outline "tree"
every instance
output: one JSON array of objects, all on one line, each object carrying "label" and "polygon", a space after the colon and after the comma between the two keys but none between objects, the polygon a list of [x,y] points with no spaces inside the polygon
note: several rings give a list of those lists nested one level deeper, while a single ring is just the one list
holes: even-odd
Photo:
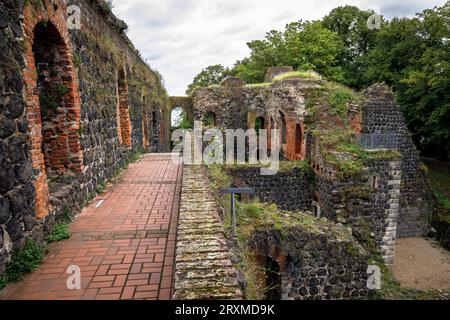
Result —
[{"label": "tree", "polygon": [[219,64],[217,65],[211,65],[204,69],[194,78],[192,83],[188,87],[186,91],[186,95],[191,95],[193,91],[197,88],[202,87],[207,87],[213,85],[220,84],[226,77],[230,75],[230,69],[226,68]]},{"label": "tree", "polygon": [[415,44],[421,55],[410,61],[411,64],[405,67],[402,78],[396,87],[398,99],[402,107],[410,129],[413,133],[413,138],[419,148],[429,155],[439,157],[445,160],[450,159],[450,25],[450,2],[447,2],[443,7],[426,10],[418,15],[419,27]]},{"label": "tree", "polygon": [[285,31],[281,32],[273,30],[266,34],[266,38],[263,40],[252,41],[247,44],[251,51],[251,55],[243,60],[237,62],[232,71],[238,76],[242,78],[248,83],[252,83],[263,82],[265,74],[268,68],[275,66],[281,66],[285,65],[294,67],[294,69],[312,69],[333,80],[342,80],[342,74],[341,69],[338,64],[340,56],[344,49],[343,43],[335,33],[323,27],[320,22],[305,22],[299,21],[287,25]]},{"label": "tree", "polygon": [[[367,24],[369,17],[374,13],[371,11],[364,11],[354,6],[343,6],[332,10],[322,21],[324,27],[336,33],[343,42],[345,48],[343,53],[339,59],[339,63],[342,68],[344,75],[343,83],[354,88],[362,88],[368,84],[364,79],[364,74],[366,71],[366,56],[370,50],[375,46],[378,30],[373,30],[368,28]],[[387,23],[381,16],[381,29]]]}]

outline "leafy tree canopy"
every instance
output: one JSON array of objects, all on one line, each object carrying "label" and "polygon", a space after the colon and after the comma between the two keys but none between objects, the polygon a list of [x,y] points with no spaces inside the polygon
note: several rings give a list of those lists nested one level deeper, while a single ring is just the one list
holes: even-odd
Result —
[{"label": "leafy tree canopy", "polygon": [[288,24],[283,32],[274,30],[267,33],[264,40],[249,41],[248,46],[251,51],[250,56],[236,63],[231,70],[220,65],[211,66],[205,69],[197,76],[187,90],[188,95],[198,86],[207,86],[220,83],[222,79],[231,74],[239,76],[248,83],[262,83],[268,67],[288,65],[298,69],[315,70],[327,79],[336,81],[357,89],[363,89],[377,82],[384,82],[392,87],[396,94],[416,144],[424,154],[449,159],[450,149],[450,0],[444,6],[425,10],[412,18],[395,18],[389,21],[380,16],[380,30],[368,28],[367,21],[375,12],[361,10],[354,6],[344,6],[334,9],[320,21],[299,21]]}]

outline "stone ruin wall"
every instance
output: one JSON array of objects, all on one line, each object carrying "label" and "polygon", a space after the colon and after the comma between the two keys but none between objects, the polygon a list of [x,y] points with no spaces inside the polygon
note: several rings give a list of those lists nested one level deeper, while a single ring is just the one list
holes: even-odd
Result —
[{"label": "stone ruin wall", "polygon": [[400,237],[419,237],[427,234],[430,228],[429,224],[432,207],[432,193],[426,180],[425,174],[421,169],[421,163],[419,154],[408,131],[404,117],[399,106],[396,102],[394,94],[384,86],[380,85],[376,85],[368,89],[367,94],[370,98],[370,102],[365,105],[363,115],[363,132],[368,133],[392,133],[397,134],[400,138],[400,145],[399,150],[402,155],[401,175],[402,173],[400,196],[400,208],[398,220],[397,235]]},{"label": "stone ruin wall", "polygon": [[[283,158],[290,160],[303,160],[306,156],[306,134],[305,127],[306,101],[310,91],[318,87],[316,82],[303,79],[290,79],[264,87],[251,87],[247,86],[235,87],[215,87],[198,89],[193,94],[194,120],[201,121],[209,114],[213,114],[215,118],[215,126],[224,129],[242,129],[255,128],[256,119],[263,119],[264,127],[268,130],[269,150],[271,144],[270,129],[280,129],[280,134],[284,131],[284,139],[281,147]],[[300,141],[300,145],[296,145],[296,141]]]},{"label": "stone ruin wall", "polygon": [[312,211],[312,193],[311,184],[312,178],[309,174],[304,172],[299,168],[294,168],[290,170],[284,170],[273,176],[264,176],[259,173],[261,169],[256,167],[244,168],[231,168],[227,171],[234,179],[234,187],[249,187],[255,189],[257,196],[261,202],[274,203],[282,210],[297,211]]},{"label": "stone ruin wall", "polygon": [[[402,135],[400,147],[401,159],[392,158],[375,160],[365,164],[365,174],[361,177],[345,180],[336,179],[335,168],[322,159],[318,146],[310,134],[305,124],[306,106],[311,90],[320,87],[320,82],[303,79],[291,79],[273,83],[266,87],[236,86],[224,86],[199,89],[193,94],[194,114],[196,120],[202,120],[209,112],[215,115],[215,125],[222,128],[241,129],[254,128],[254,120],[259,117],[264,118],[266,129],[281,128],[280,112],[284,114],[286,126],[286,143],[283,147],[283,156],[289,160],[309,159],[314,171],[314,183],[309,183],[309,187],[299,187],[300,201],[280,201],[282,190],[277,182],[277,177],[272,177],[270,183],[263,178],[258,178],[251,174],[251,169],[241,170],[234,170],[233,175],[240,178],[246,186],[255,188],[259,197],[271,202],[277,203],[287,210],[307,209],[306,202],[317,201],[321,208],[321,215],[342,223],[351,224],[361,218],[366,218],[371,225],[371,232],[378,249],[388,263],[392,263],[396,237],[424,235],[428,229],[427,220],[430,200],[427,196],[427,184],[420,170],[420,162],[400,110],[394,99],[393,94],[383,86],[375,85],[368,89],[366,93],[367,100],[364,105],[362,114],[351,114],[352,126],[357,133],[385,133]],[[295,127],[298,123],[302,127],[301,155],[294,152],[297,137]],[[366,195],[356,194],[349,198],[344,197],[344,190],[374,189]],[[276,186],[280,192],[268,192],[269,186]]]},{"label": "stone ruin wall", "polygon": [[[355,240],[347,239],[336,239],[324,233],[318,234],[304,230],[300,227],[295,227],[283,231],[283,235],[278,231],[265,228],[255,231],[249,242],[249,246],[254,253],[259,265],[266,267],[262,270],[269,270],[269,274],[262,278],[270,279],[270,274],[277,271],[281,273],[281,279],[277,279],[281,291],[275,299],[288,300],[334,300],[366,297],[369,293],[367,286],[367,279],[368,255]],[[266,287],[270,288],[274,283],[266,283]],[[269,257],[272,262],[271,264],[266,263]],[[274,261],[276,265],[275,271],[273,267]]]},{"label": "stone ruin wall", "polygon": [[[103,1],[91,0],[62,1],[58,0],[27,1],[7,0],[0,2],[0,257],[0,274],[12,252],[21,247],[29,235],[40,242],[58,219],[77,212],[84,206],[86,198],[94,192],[98,186],[113,176],[134,152],[147,150],[155,152],[168,150],[168,99],[159,75],[153,71],[144,63],[131,43],[123,32],[124,24],[105,7]],[[68,30],[67,23],[67,5],[76,5],[81,9],[81,30]]]}]

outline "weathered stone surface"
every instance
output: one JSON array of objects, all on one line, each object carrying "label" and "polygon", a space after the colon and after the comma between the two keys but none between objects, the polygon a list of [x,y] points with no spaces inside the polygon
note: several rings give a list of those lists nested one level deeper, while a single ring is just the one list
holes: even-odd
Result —
[{"label": "weathered stone surface", "polygon": [[174,299],[241,299],[241,293],[237,284],[236,271],[231,264],[230,257],[223,232],[223,228],[219,218],[214,200],[209,191],[208,181],[201,166],[184,166],[182,190],[177,241]]},{"label": "weathered stone surface", "polygon": [[265,81],[268,82],[274,81],[273,80],[274,78],[283,74],[294,71],[293,67],[291,66],[283,66],[281,67],[273,67],[269,68],[265,76]]},{"label": "weathered stone surface", "polygon": [[235,77],[227,77],[221,82],[221,86],[228,87],[241,87],[245,85],[245,83],[241,78]]},{"label": "weathered stone surface", "polygon": [[[170,114],[168,99],[159,75],[147,66],[123,32],[123,25],[110,10],[102,9],[98,1],[73,0],[66,4],[64,0],[40,1],[38,6],[31,1],[21,1],[0,2],[0,59],[2,63],[0,70],[0,200],[0,224],[8,222],[5,227],[16,249],[24,242],[23,238],[43,239],[57,221],[66,214],[74,214],[84,206],[86,198],[129,161],[134,152],[143,151],[159,152],[168,150]],[[118,85],[129,119],[127,146],[119,139],[123,131],[118,120]],[[81,10],[82,30],[67,30],[67,5],[77,5]],[[0,247],[0,274],[11,254],[11,247],[5,248]],[[57,94],[45,90],[58,86]],[[119,70],[123,70],[120,84],[118,80]],[[55,103],[58,99],[56,110],[52,111]]]}]

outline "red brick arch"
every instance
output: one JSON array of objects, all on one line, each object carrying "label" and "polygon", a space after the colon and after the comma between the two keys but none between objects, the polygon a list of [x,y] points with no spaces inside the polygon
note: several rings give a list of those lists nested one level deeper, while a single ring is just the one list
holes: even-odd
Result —
[{"label": "red brick arch", "polygon": [[128,147],[132,147],[132,130],[130,114],[129,106],[128,89],[128,83],[127,74],[125,65],[118,70],[117,84],[118,96],[118,133],[120,145],[121,144]]},{"label": "red brick arch", "polygon": [[[61,1],[57,7],[53,6],[50,1],[44,0],[44,8],[36,8],[28,3],[24,10],[24,31],[26,66],[23,72],[25,83],[25,97],[27,105],[27,114],[30,139],[30,152],[33,168],[37,173],[34,180],[36,202],[35,209],[37,217],[42,218],[47,215],[50,210],[48,180],[49,172],[69,174],[77,174],[83,172],[83,156],[80,141],[81,102],[77,72],[73,64],[73,52],[67,27],[66,16],[66,5]],[[56,123],[54,128],[47,128],[41,107],[40,98],[41,91],[38,85],[44,83],[50,85],[56,83],[65,89],[58,102],[58,108],[51,111],[46,110],[47,117],[52,117],[52,121]],[[52,61],[53,68],[51,74],[58,78],[51,79],[49,75],[39,77],[36,65],[36,52],[40,52],[40,59],[45,54],[45,50],[53,50],[57,61]],[[44,43],[35,37],[37,29],[41,33],[46,31],[50,32],[45,48],[36,48]]]}]

